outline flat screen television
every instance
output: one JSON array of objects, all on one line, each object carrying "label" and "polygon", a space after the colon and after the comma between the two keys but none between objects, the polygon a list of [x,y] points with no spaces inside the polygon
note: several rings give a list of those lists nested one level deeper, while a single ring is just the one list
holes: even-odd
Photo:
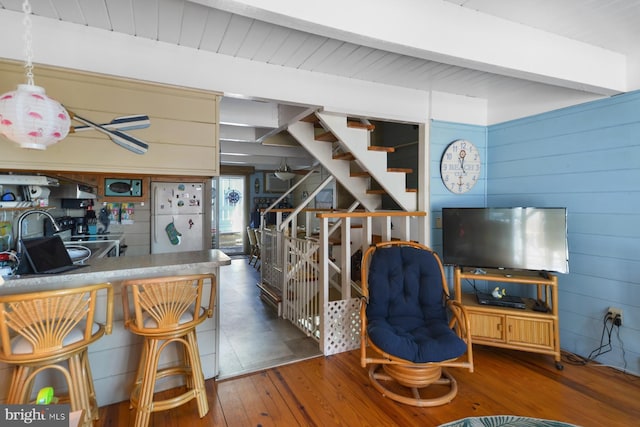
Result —
[{"label": "flat screen television", "polygon": [[567,213],[565,208],[511,207],[513,208],[442,208],[443,243],[443,263],[466,267],[491,268],[544,271],[562,273],[568,273]]}]

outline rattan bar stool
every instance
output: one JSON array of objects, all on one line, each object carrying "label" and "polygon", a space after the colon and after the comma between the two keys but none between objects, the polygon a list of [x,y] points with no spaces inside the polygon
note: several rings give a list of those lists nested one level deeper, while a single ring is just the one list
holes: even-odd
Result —
[{"label": "rattan bar stool", "polygon": [[[209,410],[196,335],[196,326],[213,315],[216,290],[216,277],[212,274],[199,274],[123,281],[122,292],[125,327],[135,334],[144,337],[143,346],[134,384],[130,397],[131,408],[136,408],[135,427],[141,427],[149,425],[151,413],[171,409],[196,398],[200,418],[204,417]],[[178,396],[164,400],[153,400],[154,390],[158,379],[181,375],[185,380],[187,390]],[[179,354],[183,357],[177,364],[159,369],[159,361],[161,354],[172,343],[179,343],[183,350]],[[202,307],[204,285],[207,281],[211,284],[208,307]]]},{"label": "rattan bar stool", "polygon": [[[89,426],[99,417],[95,391],[89,363],[88,346],[104,335],[111,333],[113,317],[113,290],[111,284],[103,283],[75,288],[0,296],[0,361],[14,366],[6,404],[24,404],[31,403],[34,383],[37,375],[50,369],[61,373],[67,384],[69,393],[68,398],[72,411],[84,410],[82,425]],[[97,301],[106,295],[106,307],[97,307]],[[104,322],[99,323],[97,317]]]}]

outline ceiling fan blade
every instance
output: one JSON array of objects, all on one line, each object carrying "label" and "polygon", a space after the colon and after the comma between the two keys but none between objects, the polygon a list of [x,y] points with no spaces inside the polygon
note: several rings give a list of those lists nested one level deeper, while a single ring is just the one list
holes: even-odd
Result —
[{"label": "ceiling fan blade", "polygon": [[147,152],[148,146],[146,143],[139,139],[124,133],[117,130],[110,130],[101,125],[92,122],[77,115],[70,111],[68,111],[71,118],[109,136],[112,141],[124,148],[137,154],[143,154]]},{"label": "ceiling fan blade", "polygon": [[[114,130],[127,131],[148,128],[150,125],[150,121],[148,115],[133,115],[131,116],[117,117],[109,123],[99,125],[109,130]],[[72,128],[74,132],[93,130],[93,127],[84,125],[86,126],[77,126]]]}]

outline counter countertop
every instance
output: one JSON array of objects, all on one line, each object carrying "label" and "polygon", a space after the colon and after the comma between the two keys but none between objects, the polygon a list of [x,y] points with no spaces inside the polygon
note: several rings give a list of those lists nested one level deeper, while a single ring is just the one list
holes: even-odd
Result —
[{"label": "counter countertop", "polygon": [[119,281],[139,277],[156,277],[165,275],[209,273],[214,268],[231,264],[231,259],[221,251],[216,249],[176,253],[141,255],[142,256],[109,257],[92,259],[87,266],[70,272],[58,274],[25,275],[6,278],[4,284],[0,286],[0,295],[8,294],[74,287],[95,283]]},{"label": "counter countertop", "polygon": [[[186,274],[207,273],[219,274],[220,267],[231,264],[231,259],[220,250],[203,250],[189,252],[118,257],[109,257],[91,260],[88,266],[68,273],[49,275],[27,275],[6,280],[5,284],[0,286],[0,295],[5,295],[52,289],[71,288],[95,283],[112,282],[114,289],[114,300],[121,291],[120,282],[127,279]],[[139,357],[141,350],[140,340],[134,339],[130,331],[126,330],[123,324],[122,308],[117,308],[120,304],[114,301],[113,329],[111,335],[104,335],[89,347],[89,357],[93,366],[93,380],[99,407],[129,399],[129,391],[136,378],[136,361]],[[217,300],[213,317],[205,320],[197,329],[200,355],[204,377],[208,379],[217,376],[219,371],[219,344],[220,336],[218,332],[220,313]],[[8,384],[12,371],[7,364],[0,363],[0,384]],[[168,379],[158,383],[157,392],[182,385],[175,379]],[[179,352],[169,351],[163,354],[163,361],[167,366],[177,363]],[[60,377],[51,378],[53,388],[66,387]],[[97,305],[98,313],[106,307],[104,294]],[[0,403],[6,399],[6,391],[0,386]]]}]

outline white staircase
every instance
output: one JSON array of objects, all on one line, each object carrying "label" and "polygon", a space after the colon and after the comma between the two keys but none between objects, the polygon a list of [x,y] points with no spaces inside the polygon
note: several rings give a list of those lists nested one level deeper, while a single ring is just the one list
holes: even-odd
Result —
[{"label": "white staircase", "polygon": [[[417,192],[406,188],[406,170],[387,168],[387,153],[393,149],[381,151],[370,145],[370,130],[365,127],[350,125],[346,116],[317,112],[313,115],[288,126],[288,131],[312,155],[355,197],[367,211],[378,211],[382,205],[382,194],[388,194],[403,211],[415,211],[417,207]],[[379,188],[372,189],[374,182]]]}]

